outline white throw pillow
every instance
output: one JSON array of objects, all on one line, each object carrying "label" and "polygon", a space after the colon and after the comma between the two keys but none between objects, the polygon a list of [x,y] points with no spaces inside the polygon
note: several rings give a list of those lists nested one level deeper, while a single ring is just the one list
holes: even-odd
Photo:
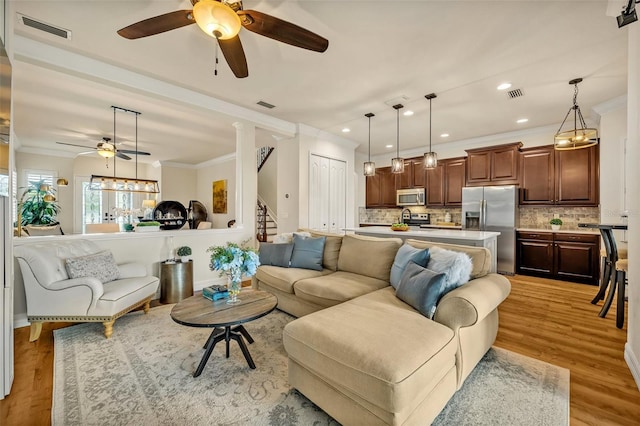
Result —
[{"label": "white throw pillow", "polygon": [[295,232],[278,234],[273,237],[273,243],[277,244],[281,244],[292,243],[293,241],[293,236],[294,234],[299,235],[305,237],[311,237],[311,233],[302,231],[300,232]]},{"label": "white throw pillow", "polygon": [[426,268],[436,272],[445,274],[448,288],[450,290],[459,286],[469,281],[473,265],[470,257],[465,253],[448,250],[435,246],[429,248],[430,258]]}]

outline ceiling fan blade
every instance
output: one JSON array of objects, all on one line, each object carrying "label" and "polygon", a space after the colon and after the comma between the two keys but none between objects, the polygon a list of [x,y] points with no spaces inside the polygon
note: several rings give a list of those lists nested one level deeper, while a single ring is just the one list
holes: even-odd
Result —
[{"label": "ceiling fan blade", "polygon": [[131,160],[131,156],[130,158],[129,156],[119,152],[116,152],[115,155],[117,157],[126,160]]},{"label": "ceiling fan blade", "polygon": [[153,35],[179,28],[188,25],[196,23],[191,10],[179,10],[177,11],[168,13],[140,21],[118,30],[117,33],[121,36],[128,39],[136,39]]},{"label": "ceiling fan blade", "polygon": [[324,52],[328,47],[328,40],[310,31],[291,23],[269,15],[253,10],[241,10],[237,12],[245,29],[272,39],[298,47],[319,52]]},{"label": "ceiling fan blade", "polygon": [[87,149],[91,149],[95,150],[98,148],[94,147],[83,145],[68,143],[60,142],[56,142],[56,144],[68,145],[69,146],[81,147]]},{"label": "ceiling fan blade", "polygon": [[118,149],[117,148],[117,152],[126,154],[139,155],[152,155],[148,152],[138,151],[134,150]]},{"label": "ceiling fan blade", "polygon": [[225,40],[218,39],[218,42],[224,56],[229,66],[237,78],[244,78],[248,76],[248,69],[245,54],[239,37],[236,35],[235,37]]}]

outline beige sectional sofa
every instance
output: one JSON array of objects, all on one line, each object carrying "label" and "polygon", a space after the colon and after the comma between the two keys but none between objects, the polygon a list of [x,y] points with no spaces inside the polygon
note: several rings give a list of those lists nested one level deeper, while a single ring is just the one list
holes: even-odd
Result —
[{"label": "beige sectional sofa", "polygon": [[300,318],[286,325],[283,333],[284,345],[289,357],[289,383],[341,423],[347,425],[391,425],[430,424],[494,342],[498,326],[498,306],[510,293],[510,283],[504,276],[488,273],[491,261],[488,249],[411,240],[406,243],[418,248],[428,248],[435,245],[451,250],[465,252],[471,257],[473,265],[470,281],[445,295],[439,302],[433,321],[396,297],[394,288],[389,285],[389,276],[396,253],[402,243],[401,239],[368,237],[353,235],[338,236],[311,232],[315,235],[327,235],[322,271],[266,266],[260,266],[253,282],[254,287],[274,293],[278,298],[278,308]]}]

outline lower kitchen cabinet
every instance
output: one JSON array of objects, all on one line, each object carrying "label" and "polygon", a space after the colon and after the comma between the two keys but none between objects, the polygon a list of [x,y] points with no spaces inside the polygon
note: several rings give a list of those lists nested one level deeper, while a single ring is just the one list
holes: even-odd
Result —
[{"label": "lower kitchen cabinet", "polygon": [[597,285],[599,278],[600,235],[542,232],[518,231],[517,236],[517,272],[521,274]]}]

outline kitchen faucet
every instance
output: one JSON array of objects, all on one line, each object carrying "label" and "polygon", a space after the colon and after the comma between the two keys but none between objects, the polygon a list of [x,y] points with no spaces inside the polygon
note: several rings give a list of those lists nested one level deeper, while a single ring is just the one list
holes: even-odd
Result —
[{"label": "kitchen faucet", "polygon": [[411,217],[411,213],[410,209],[406,208],[402,210],[401,215],[401,221],[402,223],[406,223],[405,220],[405,211],[408,212],[408,218],[410,221]]}]

